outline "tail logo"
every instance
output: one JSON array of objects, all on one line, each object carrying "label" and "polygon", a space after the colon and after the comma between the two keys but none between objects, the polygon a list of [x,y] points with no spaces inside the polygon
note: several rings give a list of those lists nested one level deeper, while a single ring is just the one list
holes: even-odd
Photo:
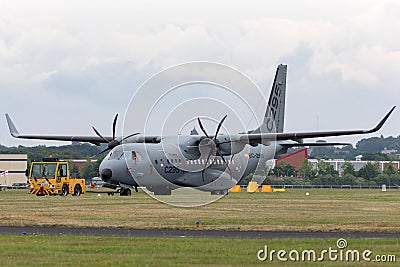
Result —
[{"label": "tail logo", "polygon": [[270,100],[268,104],[268,109],[266,113],[269,116],[266,118],[266,122],[267,130],[270,132],[272,132],[274,128],[275,124],[276,114],[280,103],[278,97],[280,97],[281,92],[280,88],[277,83],[273,91],[273,96]]}]

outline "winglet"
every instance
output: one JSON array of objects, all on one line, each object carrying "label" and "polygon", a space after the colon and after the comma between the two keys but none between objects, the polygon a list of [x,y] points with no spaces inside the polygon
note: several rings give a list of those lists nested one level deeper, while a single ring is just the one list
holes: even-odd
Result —
[{"label": "winglet", "polygon": [[369,130],[364,131],[364,133],[372,133],[377,131],[381,129],[381,128],[385,123],[389,117],[396,107],[395,105],[386,115],[375,127]]},{"label": "winglet", "polygon": [[18,138],[20,135],[9,115],[7,113],[5,114],[9,129],[11,135],[14,137]]}]

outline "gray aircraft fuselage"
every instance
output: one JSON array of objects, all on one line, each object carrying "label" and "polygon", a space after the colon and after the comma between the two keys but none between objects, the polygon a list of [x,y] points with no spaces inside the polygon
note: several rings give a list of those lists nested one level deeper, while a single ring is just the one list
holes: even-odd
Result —
[{"label": "gray aircraft fuselage", "polygon": [[[202,171],[205,165],[206,158],[188,153],[169,142],[164,143],[163,139],[158,143],[154,144],[142,143],[128,143],[117,146],[111,150],[101,163],[99,168],[99,172],[103,180],[108,183],[124,187],[145,187],[151,191],[156,192],[161,191],[166,188],[167,192],[171,189],[175,189],[179,187],[193,187],[200,190],[212,192],[221,191],[226,191],[234,186],[242,178],[255,171],[258,165],[264,165],[267,160],[274,158],[277,147],[280,152],[283,148],[277,142],[273,142],[268,146],[264,146],[260,144],[254,147],[249,145],[245,145],[244,149],[238,153],[232,156],[224,156],[226,163],[224,163],[220,156],[211,157],[208,162],[207,167],[202,175]],[[189,139],[193,136],[182,136],[180,140],[185,139]]]}]

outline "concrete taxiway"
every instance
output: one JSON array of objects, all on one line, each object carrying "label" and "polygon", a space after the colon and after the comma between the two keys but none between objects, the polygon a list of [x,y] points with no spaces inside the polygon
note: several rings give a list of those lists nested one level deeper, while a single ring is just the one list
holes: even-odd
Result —
[{"label": "concrete taxiway", "polygon": [[217,238],[240,238],[261,239],[284,238],[348,238],[365,239],[388,238],[400,239],[400,233],[357,232],[301,232],[279,231],[251,231],[229,230],[202,230],[200,226],[198,229],[188,230],[160,229],[141,229],[119,228],[78,228],[56,227],[37,227],[29,226],[25,227],[15,226],[0,226],[0,235],[42,235],[55,236],[60,235],[83,236],[98,236],[131,237],[194,237]]}]

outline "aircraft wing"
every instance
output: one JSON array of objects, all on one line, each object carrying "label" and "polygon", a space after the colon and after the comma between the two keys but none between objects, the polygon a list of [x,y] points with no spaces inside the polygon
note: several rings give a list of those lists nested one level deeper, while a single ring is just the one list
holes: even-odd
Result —
[{"label": "aircraft wing", "polygon": [[[395,108],[395,105],[374,128],[361,130],[350,130],[328,131],[303,132],[281,133],[273,133],[239,134],[229,135],[229,137],[221,136],[223,140],[217,142],[220,144],[236,142],[253,145],[262,144],[268,145],[269,142],[274,141],[280,141],[291,140],[297,142],[299,146],[304,146],[303,139],[312,138],[328,137],[337,136],[341,136],[372,133],[378,131],[385,123]],[[37,135],[32,135],[20,134],[8,114],[6,114],[6,118],[11,135],[16,138],[45,140],[66,141],[88,142],[99,146],[102,143],[109,143],[113,141],[113,137],[85,136]],[[141,143],[157,143],[161,141],[161,136],[137,136],[127,139],[126,142]],[[192,144],[187,147],[192,146],[192,148],[197,148],[201,139],[205,138],[205,136],[196,136],[194,139]],[[217,139],[221,139],[219,135]]]},{"label": "aircraft wing", "polygon": [[381,128],[387,120],[396,107],[395,105],[384,117],[376,126],[370,129],[354,130],[348,130],[326,131],[304,132],[282,133],[269,133],[247,134],[243,134],[230,136],[231,142],[245,142],[254,145],[272,141],[276,141],[291,140],[301,143],[303,139],[312,138],[339,136],[353,135],[360,134],[367,134],[375,132],[381,129]]},{"label": "aircraft wing", "polygon": [[[304,139],[311,138],[329,137],[336,136],[341,136],[372,133],[378,131],[385,123],[395,108],[394,106],[376,126],[370,129],[352,130],[323,131],[305,132],[279,133],[258,133],[223,135],[218,135],[216,139],[216,144],[220,153],[224,156],[235,154],[241,151],[247,143],[252,146],[256,146],[259,144],[263,144],[267,146],[271,144],[271,142],[278,141],[281,146],[285,147],[308,146],[321,146],[344,145],[349,145],[346,143],[318,143],[303,142]],[[183,145],[183,149],[190,154],[199,154],[201,149],[205,149],[209,150],[209,143],[201,144],[201,140],[208,138],[214,140],[214,136],[205,136],[199,135],[197,136],[193,136],[192,140]]]},{"label": "aircraft wing", "polygon": [[[99,136],[77,136],[55,135],[34,135],[20,134],[17,129],[11,118],[8,114],[5,114],[10,133],[13,137],[17,138],[26,139],[42,140],[63,141],[67,141],[86,142],[94,144],[99,145],[103,143],[108,144],[113,141],[113,137],[107,136],[103,136],[103,138]],[[135,136],[132,142],[139,143],[159,143],[161,139],[160,136]]]},{"label": "aircraft wing", "polygon": [[309,143],[301,142],[303,143],[294,142],[292,143],[279,143],[281,146],[289,148],[292,147],[299,147],[312,146],[316,147],[325,146],[344,146],[351,145],[350,143],[332,142],[313,142]]},{"label": "aircraft wing", "polygon": [[[100,145],[101,143],[108,143],[112,141],[112,137],[104,137],[104,139],[98,136],[63,136],[59,135],[55,136],[49,135],[28,135],[20,134],[17,129],[13,122],[8,114],[5,114],[8,125],[10,132],[11,135],[16,138],[29,139],[49,140],[60,141],[67,141],[88,142],[96,145]],[[106,140],[110,141],[106,142]]]}]

